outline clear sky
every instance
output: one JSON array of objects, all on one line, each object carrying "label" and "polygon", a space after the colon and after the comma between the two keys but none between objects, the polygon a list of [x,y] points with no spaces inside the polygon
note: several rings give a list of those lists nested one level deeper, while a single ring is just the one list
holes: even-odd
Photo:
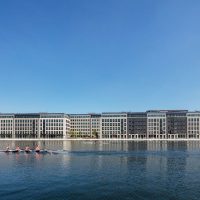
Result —
[{"label": "clear sky", "polygon": [[80,113],[114,111],[144,111],[150,109],[179,109],[200,110],[200,0],[194,0],[105,0],[8,0],[0,0],[0,112],[55,112]]}]

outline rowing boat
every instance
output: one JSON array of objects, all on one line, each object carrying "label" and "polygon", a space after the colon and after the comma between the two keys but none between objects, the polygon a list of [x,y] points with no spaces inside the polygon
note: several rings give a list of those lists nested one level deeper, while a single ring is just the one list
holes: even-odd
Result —
[{"label": "rowing boat", "polygon": [[49,153],[47,150],[4,150],[0,152],[11,153],[36,153],[40,154]]}]

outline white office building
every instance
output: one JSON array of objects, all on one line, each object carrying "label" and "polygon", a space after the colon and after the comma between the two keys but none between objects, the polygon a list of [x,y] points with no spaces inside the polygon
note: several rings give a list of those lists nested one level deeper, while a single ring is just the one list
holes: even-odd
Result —
[{"label": "white office building", "polygon": [[147,138],[167,138],[166,120],[166,112],[164,111],[148,111],[147,114]]},{"label": "white office building", "polygon": [[188,112],[187,115],[187,138],[200,138],[200,112]]},{"label": "white office building", "polygon": [[97,137],[95,136],[100,137],[100,121],[101,115],[97,114],[70,114],[71,127],[70,132],[70,136],[73,137],[77,138],[78,137],[88,138]]},{"label": "white office building", "polygon": [[127,113],[102,113],[101,118],[101,133],[102,133],[101,137],[104,138],[119,138],[123,139],[128,138],[127,129]]},{"label": "white office building", "polygon": [[63,113],[29,113],[27,114],[0,114],[0,137],[3,138],[57,138],[66,138],[69,133],[70,129],[70,121],[69,116]]},{"label": "white office building", "polygon": [[14,114],[0,114],[0,137],[3,138],[12,138],[14,137],[13,133],[14,135]]}]

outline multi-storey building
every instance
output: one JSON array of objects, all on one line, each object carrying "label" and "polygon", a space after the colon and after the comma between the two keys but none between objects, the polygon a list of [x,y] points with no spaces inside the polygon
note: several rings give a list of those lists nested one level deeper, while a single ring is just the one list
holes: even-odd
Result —
[{"label": "multi-storey building", "polygon": [[127,126],[128,138],[146,138],[147,136],[147,114],[144,112],[137,112],[133,113],[127,113]]},{"label": "multi-storey building", "polygon": [[167,111],[167,134],[168,138],[172,138],[170,139],[177,138],[187,138],[187,117],[186,115],[188,111],[186,110],[169,110],[171,111]]},{"label": "multi-storey building", "polygon": [[91,116],[88,114],[70,114],[70,123],[71,121],[70,125],[71,127],[70,132],[70,136],[73,137],[91,137],[91,130],[90,126]]},{"label": "multi-storey building", "polygon": [[40,114],[36,114],[32,113],[34,114],[15,114],[14,117],[14,138],[39,138],[39,122]]},{"label": "multi-storey building", "polygon": [[66,138],[69,133],[70,129],[70,121],[69,116],[63,113],[33,113],[31,114],[0,114],[0,137],[3,138]]},{"label": "multi-storey building", "polygon": [[167,138],[171,139],[184,138],[200,138],[200,112],[189,112],[186,110],[153,110],[145,112],[116,112],[97,114],[73,114],[69,115],[62,113],[40,113],[18,114],[0,114],[0,138],[68,138],[72,137],[99,138],[103,138],[133,139],[152,138],[163,139]]},{"label": "multi-storey building", "polygon": [[147,138],[163,138],[161,139],[167,138],[166,121],[166,111],[147,111]]},{"label": "multi-storey building", "polygon": [[102,113],[101,118],[101,133],[102,133],[101,137],[104,138],[128,138],[127,129],[127,113]]},{"label": "multi-storey building", "polygon": [[99,138],[101,137],[101,135],[100,132],[101,134],[100,127],[101,119],[101,115],[99,114],[91,114],[91,128],[92,136]]},{"label": "multi-storey building", "polygon": [[101,115],[99,114],[70,114],[71,125],[70,134],[71,137],[100,137],[100,119]]},{"label": "multi-storey building", "polygon": [[200,112],[188,112],[187,115],[187,138],[200,138]]},{"label": "multi-storey building", "polygon": [[69,116],[63,113],[42,113],[40,114],[39,129],[40,130],[39,137],[42,138],[66,138],[69,136],[70,128],[70,120]]},{"label": "multi-storey building", "polygon": [[13,137],[14,129],[14,114],[0,114],[0,137],[3,138],[11,138]]}]

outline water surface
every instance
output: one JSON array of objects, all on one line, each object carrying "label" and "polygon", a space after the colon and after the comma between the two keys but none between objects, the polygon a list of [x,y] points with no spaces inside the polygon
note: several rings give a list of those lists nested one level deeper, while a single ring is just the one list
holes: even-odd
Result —
[{"label": "water surface", "polygon": [[30,154],[22,153],[12,154],[0,153],[0,199],[5,200],[21,199],[48,200],[83,199],[107,199],[111,200],[122,199],[159,199],[164,200],[183,199],[187,200],[200,199],[200,142],[196,141],[184,142],[149,141],[150,142],[110,141],[101,141],[97,142],[91,141],[62,141],[28,142],[0,141],[0,149],[4,149],[8,145],[12,148],[18,145],[22,147],[28,145],[32,148],[38,144],[45,149],[60,151],[58,154]]}]

